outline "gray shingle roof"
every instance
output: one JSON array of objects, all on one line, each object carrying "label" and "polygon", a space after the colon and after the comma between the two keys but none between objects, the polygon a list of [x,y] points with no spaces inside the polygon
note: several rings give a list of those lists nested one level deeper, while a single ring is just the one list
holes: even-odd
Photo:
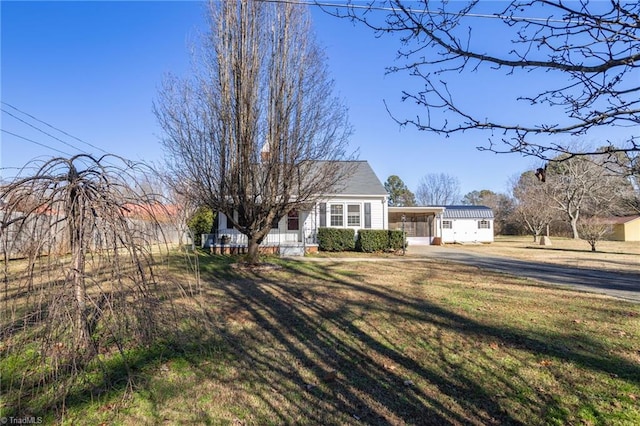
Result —
[{"label": "gray shingle roof", "polygon": [[442,216],[446,219],[493,219],[494,217],[493,212],[491,208],[485,206],[463,205],[459,205],[457,206],[445,206],[444,205],[445,209]]},{"label": "gray shingle roof", "polygon": [[388,193],[367,161],[343,161],[344,167],[354,167],[353,172],[350,177],[346,178],[344,184],[337,188],[336,193],[338,195],[369,195],[384,196]]}]

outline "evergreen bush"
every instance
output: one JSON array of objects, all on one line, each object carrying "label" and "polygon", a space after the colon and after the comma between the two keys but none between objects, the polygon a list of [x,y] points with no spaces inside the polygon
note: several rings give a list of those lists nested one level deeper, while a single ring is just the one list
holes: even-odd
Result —
[{"label": "evergreen bush", "polygon": [[331,251],[335,252],[340,251],[351,251],[355,249],[355,232],[353,229],[331,228],[322,227],[318,229],[318,238],[319,250],[324,251]]}]

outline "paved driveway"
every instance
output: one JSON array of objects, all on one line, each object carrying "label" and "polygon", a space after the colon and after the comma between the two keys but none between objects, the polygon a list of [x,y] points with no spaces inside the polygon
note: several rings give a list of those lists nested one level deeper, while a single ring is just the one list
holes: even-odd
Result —
[{"label": "paved driveway", "polygon": [[640,303],[640,258],[639,260],[639,273],[605,271],[596,269],[571,267],[489,255],[481,252],[473,252],[449,246],[412,246],[407,254],[411,256],[427,257],[474,265],[478,267],[536,280],[545,283],[564,285],[577,289],[606,294],[618,298]]}]

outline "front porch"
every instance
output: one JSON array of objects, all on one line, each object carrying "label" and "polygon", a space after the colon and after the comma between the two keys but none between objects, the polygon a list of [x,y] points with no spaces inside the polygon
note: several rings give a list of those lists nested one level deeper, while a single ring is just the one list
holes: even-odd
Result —
[{"label": "front porch", "polygon": [[[266,238],[258,248],[260,254],[286,256],[303,256],[306,254],[318,252],[318,245],[315,241],[315,238],[308,238],[305,242],[295,241],[279,241],[273,238],[272,239]],[[248,253],[248,247],[246,237],[233,239],[229,238],[224,240],[215,234],[202,234],[203,248],[209,248],[210,254],[234,255]]]}]

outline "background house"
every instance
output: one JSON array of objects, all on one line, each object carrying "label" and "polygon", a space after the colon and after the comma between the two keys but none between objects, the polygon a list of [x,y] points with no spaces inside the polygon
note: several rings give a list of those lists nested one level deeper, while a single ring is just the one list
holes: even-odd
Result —
[{"label": "background house", "polygon": [[[388,221],[387,192],[367,161],[348,161],[342,163],[351,173],[349,177],[337,187],[334,193],[320,195],[317,201],[303,209],[290,211],[286,216],[277,221],[261,245],[263,251],[285,254],[299,254],[317,249],[317,231],[319,227],[353,228],[356,232],[360,229],[387,229]],[[237,230],[232,228],[225,215],[218,212],[214,226],[215,233],[203,239],[203,245],[217,247],[224,236],[228,246],[246,246],[247,242],[246,237]]]},{"label": "background house", "polygon": [[610,238],[615,241],[640,241],[640,215],[636,215],[634,216],[629,216],[612,218],[611,221],[613,228]]}]

